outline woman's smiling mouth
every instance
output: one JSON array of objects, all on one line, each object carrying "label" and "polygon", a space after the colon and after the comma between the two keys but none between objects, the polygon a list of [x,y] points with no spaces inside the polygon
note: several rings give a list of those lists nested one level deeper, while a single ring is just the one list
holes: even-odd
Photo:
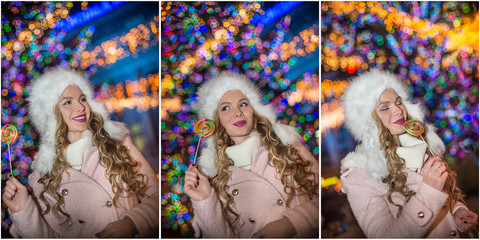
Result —
[{"label": "woman's smiling mouth", "polygon": [[72,118],[72,120],[79,122],[85,122],[86,120],[86,114],[81,114],[83,115],[80,115],[76,117]]}]

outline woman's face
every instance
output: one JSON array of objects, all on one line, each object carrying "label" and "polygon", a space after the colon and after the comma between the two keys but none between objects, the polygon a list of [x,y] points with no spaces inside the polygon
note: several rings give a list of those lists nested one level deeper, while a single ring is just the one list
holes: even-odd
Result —
[{"label": "woman's face", "polygon": [[233,141],[237,144],[241,143],[248,138],[253,127],[253,109],[250,104],[249,100],[246,97],[241,91],[237,90],[232,90],[225,93],[221,99],[218,109],[217,109],[220,122],[225,129],[227,133]]},{"label": "woman's face", "polygon": [[67,124],[68,130],[68,140],[72,143],[81,138],[81,135],[83,131],[87,130],[87,124],[90,117],[90,107],[85,96],[78,86],[70,86],[65,89],[59,102],[58,106],[62,115],[63,121]]},{"label": "woman's face", "polygon": [[390,89],[386,89],[380,96],[379,103],[376,108],[376,112],[385,127],[389,130],[392,135],[397,135],[401,134],[405,132],[403,125],[407,117],[407,112],[405,107],[403,104],[402,99],[394,90]]}]

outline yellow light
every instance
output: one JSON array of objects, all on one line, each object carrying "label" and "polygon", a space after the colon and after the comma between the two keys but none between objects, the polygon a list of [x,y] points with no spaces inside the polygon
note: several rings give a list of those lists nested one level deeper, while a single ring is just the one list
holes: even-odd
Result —
[{"label": "yellow light", "polygon": [[337,176],[333,176],[335,177],[331,177],[326,179],[321,178],[324,180],[321,183],[321,187],[323,188],[333,185],[335,185],[340,182],[340,180]]}]

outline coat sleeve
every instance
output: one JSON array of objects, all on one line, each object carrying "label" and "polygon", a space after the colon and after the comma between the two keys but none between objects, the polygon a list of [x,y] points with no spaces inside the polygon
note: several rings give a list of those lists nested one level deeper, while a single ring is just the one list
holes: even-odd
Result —
[{"label": "coat sleeve", "polygon": [[221,204],[215,190],[212,187],[210,196],[205,199],[200,201],[196,201],[192,199],[192,206],[194,210],[194,214],[192,226],[193,226],[195,233],[195,237],[199,238],[201,233],[203,238],[234,238],[235,234],[228,224],[225,218],[223,217]]},{"label": "coat sleeve", "polygon": [[368,238],[419,238],[423,237],[433,223],[440,210],[443,206],[448,197],[448,195],[422,182],[416,192],[407,203],[403,204],[403,212],[398,218],[390,211],[389,204],[385,197],[385,194],[377,191],[377,186],[382,183],[372,178],[365,169],[356,168],[352,168],[341,176],[342,185],[354,214],[361,228]]},{"label": "coat sleeve", "polygon": [[159,181],[153,170],[143,156],[132,142],[130,137],[128,135],[124,140],[124,145],[129,151],[131,157],[140,164],[140,168],[139,173],[144,174],[146,183],[145,197],[139,199],[141,203],[119,217],[122,219],[128,216],[134,222],[138,231],[139,237],[151,237],[157,235],[159,230]]},{"label": "coat sleeve", "polygon": [[[294,237],[314,237],[318,235],[319,225],[319,204],[318,187],[316,190],[317,195],[309,197],[306,196],[307,200],[299,203],[293,208],[288,209],[283,215],[288,218],[294,226],[297,232]],[[317,183],[318,183],[318,179],[319,167],[318,160],[305,148],[301,142],[294,146],[298,149],[300,155],[304,160],[311,163],[309,170],[315,174],[314,179],[311,179]]]},{"label": "coat sleeve", "polygon": [[10,230],[11,235],[15,237],[30,238],[59,238],[62,236],[60,234],[52,229],[42,216],[36,203],[30,195],[26,207],[21,211],[15,213],[9,210],[10,216],[12,220],[12,226]]},{"label": "coat sleeve", "polygon": [[[454,204],[454,205],[451,211],[451,212],[454,217],[455,220],[455,216],[456,211],[463,208],[463,209],[468,210],[469,210],[467,206],[465,206],[462,202],[458,201]],[[457,229],[459,232],[463,232],[463,228],[462,230],[456,223],[456,221],[455,221],[455,225]]]},{"label": "coat sleeve", "polygon": [[318,235],[319,225],[319,202],[318,197],[316,199],[312,199],[309,201],[297,205],[297,207],[289,209],[283,215],[288,218],[295,228],[297,233],[292,237],[297,238],[314,237]]}]

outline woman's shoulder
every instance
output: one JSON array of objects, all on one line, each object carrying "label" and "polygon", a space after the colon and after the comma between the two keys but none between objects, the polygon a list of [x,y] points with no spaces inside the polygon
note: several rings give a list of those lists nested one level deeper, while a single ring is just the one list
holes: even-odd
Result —
[{"label": "woman's shoulder", "polygon": [[349,169],[354,168],[366,169],[367,167],[367,156],[360,144],[359,146],[357,146],[355,150],[349,153],[345,156],[341,162],[341,173],[346,173]]},{"label": "woman's shoulder", "polygon": [[28,183],[32,188],[34,191],[40,189],[41,189],[43,190],[43,186],[39,181],[42,176],[39,171],[34,170],[29,176],[28,179]]},{"label": "woman's shoulder", "polygon": [[354,192],[365,192],[363,193],[372,192],[383,193],[387,190],[388,186],[379,179],[374,179],[366,169],[362,168],[353,167],[351,168],[340,176],[341,181],[342,185],[342,191],[347,194]]}]

